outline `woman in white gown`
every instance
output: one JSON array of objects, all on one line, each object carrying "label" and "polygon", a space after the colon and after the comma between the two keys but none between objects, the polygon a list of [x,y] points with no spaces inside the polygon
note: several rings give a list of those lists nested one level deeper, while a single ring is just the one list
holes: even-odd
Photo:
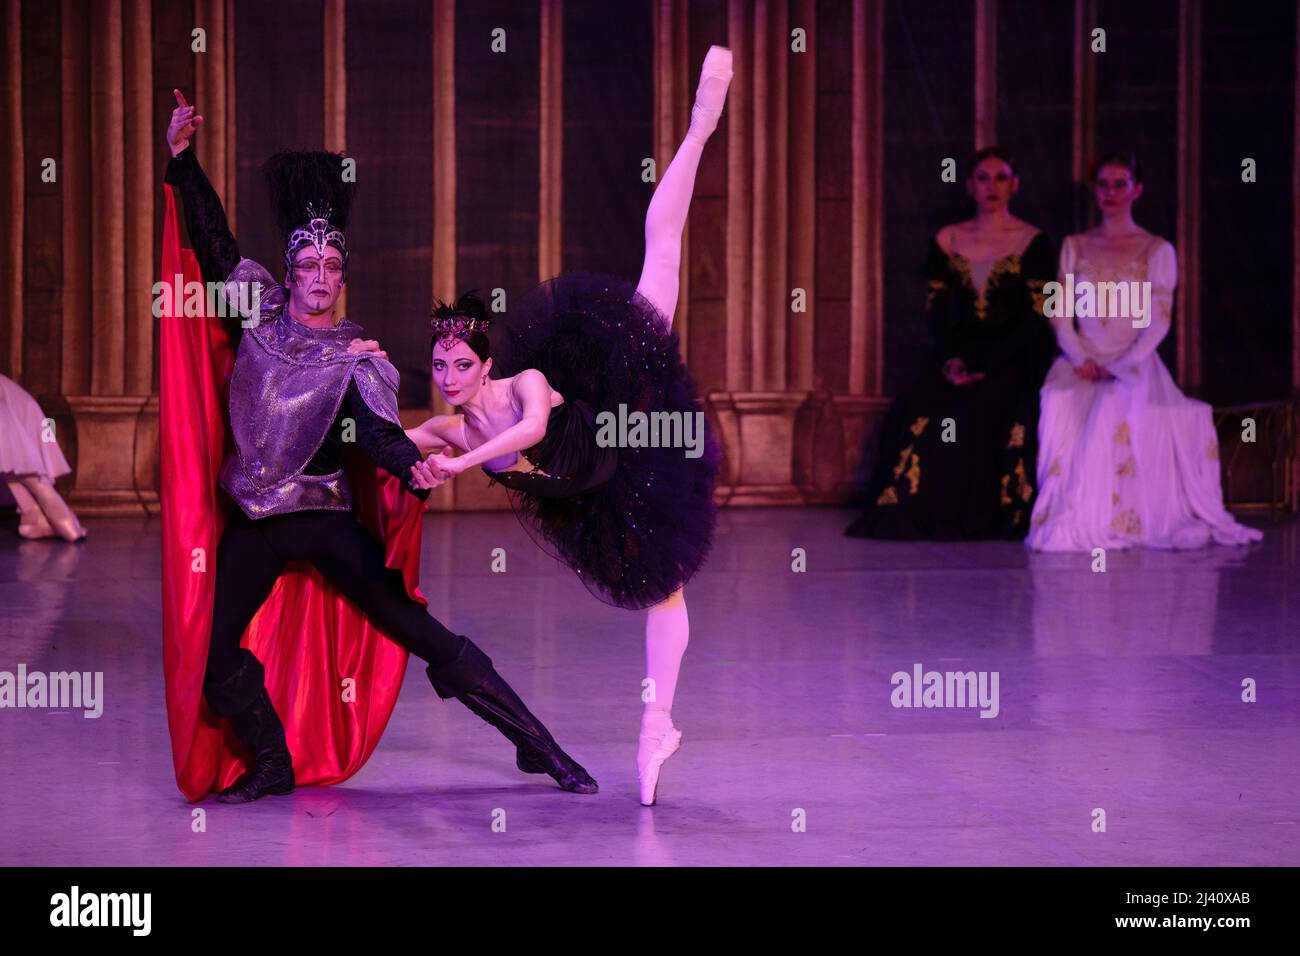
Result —
[{"label": "woman in white gown", "polygon": [[[1178,275],[1174,246],[1135,224],[1131,207],[1143,190],[1135,158],[1110,154],[1094,165],[1093,182],[1103,222],[1086,233],[1069,236],[1062,245],[1058,280],[1065,288],[1045,302],[1063,355],[1056,359],[1041,390],[1038,472],[1040,487],[1026,544],[1037,551],[1072,551],[1125,547],[1196,548],[1212,542],[1235,546],[1262,538],[1260,531],[1238,524],[1223,506],[1217,438],[1209,404],[1183,396],[1155,350],[1170,328],[1170,307]],[[1096,295],[1098,283],[1122,283],[1129,296]],[[1073,319],[1067,310],[1068,277],[1073,277]]]},{"label": "woman in white gown", "polygon": [[19,535],[30,539],[60,536],[69,541],[78,541],[85,537],[85,531],[75,515],[54,488],[54,480],[71,470],[38,403],[13,380],[0,374],[0,478],[17,504],[20,512]]}]

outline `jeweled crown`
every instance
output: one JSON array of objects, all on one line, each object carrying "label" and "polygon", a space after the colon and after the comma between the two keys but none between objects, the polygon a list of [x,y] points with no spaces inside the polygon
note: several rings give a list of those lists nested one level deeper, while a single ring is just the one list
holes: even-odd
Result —
[{"label": "jeweled crown", "polygon": [[432,334],[439,342],[443,348],[449,350],[455,346],[455,340],[466,340],[476,332],[487,332],[492,322],[488,319],[459,314],[439,317],[435,315],[431,321]]}]

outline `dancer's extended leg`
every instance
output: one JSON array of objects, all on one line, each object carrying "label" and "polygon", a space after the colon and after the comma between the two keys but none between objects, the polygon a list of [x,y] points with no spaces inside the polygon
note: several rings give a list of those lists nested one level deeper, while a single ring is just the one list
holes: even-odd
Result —
[{"label": "dancer's extended leg", "polygon": [[[671,326],[678,296],[682,233],[691,202],[695,178],[703,147],[717,126],[732,75],[732,52],[714,45],[705,57],[689,130],[659,182],[647,210],[645,229],[646,255],[637,290],[665,316]],[[650,806],[655,802],[659,772],[664,761],[679,749],[681,734],[672,724],[671,711],[682,657],[689,642],[689,620],[682,589],[648,611],[646,625],[646,674],[653,682],[654,696],[645,702],[638,745],[637,764],[641,804]]]},{"label": "dancer's extended leg", "polygon": [[731,51],[714,45],[706,55],[688,132],[658,183],[647,210],[645,226],[646,254],[637,290],[672,322],[678,296],[682,233],[691,201],[697,169],[704,145],[716,127],[722,110],[732,73]]},{"label": "dancer's extended leg", "polygon": [[49,480],[37,474],[19,475],[18,481],[39,507],[51,527],[68,541],[78,541],[87,536],[85,530],[73,512]]}]

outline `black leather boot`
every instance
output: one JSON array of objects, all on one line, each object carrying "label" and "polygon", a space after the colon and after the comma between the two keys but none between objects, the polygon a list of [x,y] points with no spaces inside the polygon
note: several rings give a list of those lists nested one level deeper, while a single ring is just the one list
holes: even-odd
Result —
[{"label": "black leather boot", "polygon": [[205,696],[214,713],[229,719],[238,737],[247,745],[254,755],[254,765],[232,785],[219,793],[217,799],[223,803],[247,803],[267,795],[290,793],[295,785],[291,755],[287,747],[284,730],[265,687],[263,665],[245,648],[241,648],[242,662],[238,671],[222,682],[204,684]]},{"label": "black leather boot", "polygon": [[517,747],[517,767],[526,773],[548,773],[566,792],[593,793],[598,791],[597,783],[584,768],[563,751],[541,722],[528,709],[506,681],[496,671],[487,655],[465,637],[464,643],[456,659],[440,667],[428,666],[426,672],[436,692],[443,699],[456,698],[478,716],[495,727]]}]

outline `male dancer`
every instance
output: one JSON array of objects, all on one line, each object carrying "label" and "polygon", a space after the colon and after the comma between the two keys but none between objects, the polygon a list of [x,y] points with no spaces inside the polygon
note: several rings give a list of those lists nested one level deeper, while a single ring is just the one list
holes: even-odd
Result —
[{"label": "male dancer", "polygon": [[[386,634],[428,663],[426,673],[441,698],[455,697],[514,742],[521,771],[550,774],[565,791],[596,793],[596,781],[564,752],[471,640],[449,631],[409,594],[400,571],[387,566],[384,546],[357,521],[351,485],[343,469],[343,444],[353,439],[373,462],[398,478],[406,491],[424,499],[429,493],[411,487],[411,467],[422,457],[399,426],[396,405],[397,373],[380,352],[357,350],[357,326],[334,315],[347,270],[346,222],[352,187],[342,179],[341,156],[325,153],[281,153],[265,167],[279,222],[287,238],[284,252],[285,284],[279,286],[261,266],[240,257],[219,199],[198,163],[189,141],[203,120],[176,90],[177,103],[166,136],[172,157],[164,181],[180,189],[191,241],[203,278],[261,285],[260,314],[246,331],[237,315],[225,322],[230,340],[238,349],[229,385],[229,414],[235,449],[223,462],[219,483],[235,504],[217,549],[215,595],[203,693],[213,713],[226,718],[255,758],[251,769],[218,795],[223,803],[242,803],[294,789],[294,770],[283,727],[267,692],[263,664],[240,640],[289,561],[305,560]],[[292,634],[276,634],[277,641],[291,642]]]}]

